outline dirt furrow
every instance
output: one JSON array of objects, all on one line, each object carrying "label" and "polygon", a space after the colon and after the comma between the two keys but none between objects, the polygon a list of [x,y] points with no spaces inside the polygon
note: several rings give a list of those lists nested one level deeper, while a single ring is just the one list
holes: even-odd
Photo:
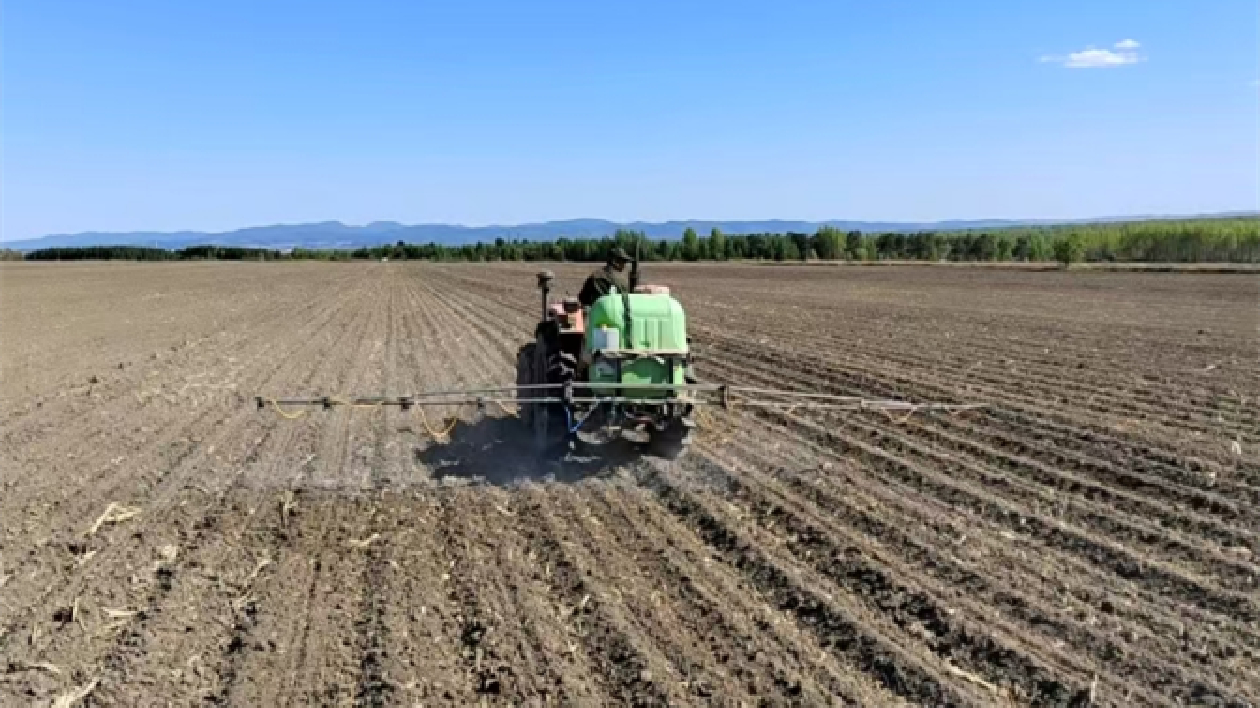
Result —
[{"label": "dirt furrow", "polygon": [[[897,593],[899,601],[918,610],[914,616],[959,661],[963,647],[979,646],[1019,652],[1055,668],[1055,672],[1074,676],[1078,685],[1090,684],[1092,675],[1103,678],[1093,685],[1111,695],[1153,701],[1142,682],[1124,683],[1122,677],[1157,675],[1162,679],[1161,692],[1190,696],[1191,686],[1205,679],[1201,665],[1188,672],[1151,660],[1118,637],[1095,633],[1089,623],[1078,622],[1066,614],[1054,619],[1058,597],[1037,599],[1021,594],[1016,584],[999,589],[988,585],[982,575],[963,567],[952,555],[938,553],[932,549],[953,544],[911,539],[901,531],[920,525],[908,519],[894,527],[878,507],[869,510],[839,500],[861,493],[846,484],[840,497],[821,492],[818,482],[780,470],[770,479],[760,472],[756,454],[744,446],[711,448],[703,443],[700,464],[716,462],[736,478],[734,494],[751,507],[748,516],[773,530],[793,552],[818,565],[821,572],[867,595],[872,583],[918,585],[924,589]],[[1003,674],[1011,673],[1016,661],[991,662]],[[940,632],[956,621],[968,629],[960,642],[957,629]],[[1059,651],[1066,638],[1076,640],[1073,652]],[[1044,679],[1028,683],[1040,690],[1054,681]],[[1226,650],[1213,658],[1225,661],[1238,655]],[[972,670],[982,674],[991,663],[984,660]],[[924,607],[937,606],[930,620],[924,618]],[[1076,657],[1091,656],[1092,660],[1082,665]],[[1008,677],[1000,674],[994,682],[1003,683]],[[811,476],[817,479],[831,476],[825,472]],[[1228,690],[1217,687],[1219,694],[1228,695]]]},{"label": "dirt furrow", "polygon": [[[197,506],[198,494],[180,504],[158,504],[141,509],[140,523],[142,531],[123,536],[107,525],[94,539],[76,542],[74,562],[65,564],[69,574],[62,583],[48,586],[48,591],[56,590],[56,596],[43,599],[31,606],[71,604],[71,599],[89,604],[110,602],[109,608],[135,613],[127,616],[146,620],[169,593],[171,582],[180,575],[181,567],[192,562],[203,543],[213,547],[215,542],[199,532],[205,525],[217,523],[219,512],[209,510],[199,516]],[[248,428],[233,435],[223,434],[211,440],[211,452],[217,439],[221,447],[215,467],[238,465],[229,478],[239,481],[267,446],[282,445],[287,436],[272,439],[269,429],[247,419]],[[112,649],[96,641],[96,651],[107,651],[120,658],[92,659],[73,643],[41,648],[42,655],[55,658],[68,651],[86,666],[101,662],[113,666],[134,649],[114,642]],[[211,510],[232,501],[224,492],[212,497]],[[118,623],[108,623],[102,617],[101,624],[111,626]],[[215,486],[214,479],[208,479],[205,484]],[[249,433],[249,427],[257,427],[257,433]],[[132,524],[118,524],[122,529]]]},{"label": "dirt furrow", "polygon": [[[664,564],[655,577],[687,577],[698,595],[714,597],[714,612],[721,614],[730,634],[748,640],[744,645],[737,640],[730,650],[732,657],[744,652],[748,662],[772,664],[761,672],[772,674],[776,688],[795,686],[784,675],[799,675],[801,683],[800,697],[821,696],[862,705],[895,703],[894,697],[855,667],[841,662],[819,644],[815,635],[801,629],[790,614],[766,602],[737,570],[719,562],[706,543],[645,492],[633,492],[600,490],[598,496],[607,513],[623,514],[628,518],[631,528],[640,529],[641,535],[663,539],[652,550]],[[753,684],[760,696],[760,683]]]},{"label": "dirt furrow", "polygon": [[[1227,390],[1199,402],[1187,401],[1184,389],[1175,396],[1166,391],[1148,396],[1113,387],[1113,382],[1098,384],[1078,381],[1080,368],[1067,367],[1057,375],[1042,375],[1037,372],[1046,368],[1043,362],[1015,359],[998,344],[990,351],[969,345],[966,356],[953,357],[946,353],[927,360],[889,350],[886,342],[867,344],[872,338],[838,341],[834,337],[820,336],[813,330],[776,327],[772,331],[774,340],[787,340],[808,350],[843,352],[844,359],[893,365],[907,374],[929,377],[957,389],[975,388],[1038,403],[1040,407],[1069,412],[1073,415],[1085,411],[1098,415],[1136,419],[1200,433],[1229,432],[1243,440],[1256,441],[1251,432],[1260,421],[1245,408],[1221,407],[1238,397]],[[1001,375],[990,373],[995,367],[982,365],[983,360],[996,361],[1003,369]],[[1011,387],[1012,379],[1020,382],[1020,388]]]},{"label": "dirt furrow", "polygon": [[[271,572],[284,558],[288,536],[284,529],[289,499],[280,491],[292,485],[307,469],[290,451],[295,444],[300,450],[323,433],[292,422],[278,426],[278,435],[268,440],[270,451],[249,453],[235,474],[225,482],[214,503],[204,510],[197,526],[208,530],[202,544],[197,544],[171,572],[176,585],[171,591],[151,600],[155,620],[143,629],[148,636],[170,635],[181,638],[169,647],[172,659],[194,661],[196,666],[175,666],[170,674],[176,678],[175,670],[197,669],[195,686],[212,700],[227,701],[246,654],[267,648],[249,636],[262,609],[254,591],[271,580]],[[305,380],[309,382],[335,379],[344,375],[345,360],[354,350],[342,344],[359,340],[367,323],[351,313],[341,334],[343,343],[333,344],[334,357],[320,354],[290,361],[290,367],[303,362],[312,367]],[[207,615],[216,618],[215,631],[179,635],[179,627],[194,626]],[[154,669],[150,656],[131,654],[128,659]],[[197,579],[203,568],[210,569],[207,577],[214,580],[212,587]],[[159,671],[154,678],[160,686],[166,683],[166,671]],[[270,489],[261,499],[250,489]],[[269,464],[250,463],[262,454]],[[234,579],[225,583],[223,575]]]},{"label": "dirt furrow", "polygon": [[[109,459],[100,472],[84,475],[76,469],[75,476],[86,480],[83,486],[51,484],[58,478],[56,465],[39,477],[40,481],[49,483],[47,492],[35,488],[6,497],[7,501],[22,504],[25,534],[51,534],[65,530],[65,518],[83,518],[101,513],[95,507],[102,504],[102,499],[119,501],[135,506],[150,506],[149,500],[163,484],[169,492],[175,491],[169,481],[177,469],[190,469],[197,464],[213,466],[224,455],[224,443],[239,438],[255,439],[267,429],[248,406],[238,398],[230,398],[201,412],[173,408],[163,412],[160,437],[146,442],[126,435],[119,436],[127,446],[113,450],[95,443],[94,455],[109,456],[116,452],[125,453]],[[297,357],[280,358],[268,372],[269,377],[281,376]],[[54,536],[42,548],[57,548],[74,540]],[[333,318],[319,320],[311,326],[318,330],[326,330]],[[48,560],[41,554],[28,556],[25,562],[39,564]],[[40,503],[39,497],[47,493],[61,498]],[[40,516],[30,515],[41,506],[51,512]],[[189,436],[200,425],[211,432]],[[218,459],[207,460],[217,447],[219,451]]]},{"label": "dirt furrow", "polygon": [[[793,370],[810,373],[811,387],[816,386],[821,374],[824,384],[836,384],[871,395],[913,399],[987,403],[991,409],[980,415],[997,419],[998,424],[1015,423],[1031,427],[1029,438],[1036,439],[1056,434],[1055,441],[1061,444],[1089,446],[1081,451],[1096,449],[1106,456],[1115,454],[1114,450],[1117,445],[1130,456],[1139,455],[1155,469],[1182,484],[1197,485],[1209,490],[1217,482],[1209,472],[1225,480],[1221,472],[1237,468],[1240,463],[1235,459],[1226,463],[1165,448],[1168,439],[1143,434],[1140,440],[1131,440],[1132,434],[1117,433],[1115,427],[1127,419],[1111,419],[1099,422],[1082,417],[1053,413],[1033,403],[969,384],[951,387],[931,377],[920,379],[908,377],[900,367],[891,367],[881,361],[851,363],[834,359],[826,359],[782,346],[758,348],[725,333],[706,332],[698,338],[703,344],[706,336],[712,340],[714,348],[746,360],[782,365],[789,364]],[[1201,445],[1196,445],[1196,452],[1206,452]]]},{"label": "dirt furrow", "polygon": [[445,516],[440,532],[452,558],[449,574],[449,597],[458,603],[460,624],[459,647],[468,682],[476,695],[511,702],[549,702],[576,703],[603,700],[599,691],[581,678],[592,674],[585,655],[576,651],[563,614],[556,614],[535,553],[518,526],[511,496],[491,490],[472,487],[443,490]]},{"label": "dirt furrow", "polygon": [[[642,594],[648,594],[647,604],[676,607],[675,612],[653,611],[663,633],[679,633],[711,654],[712,664],[699,668],[691,682],[695,696],[707,699],[713,695],[741,696],[750,701],[797,702],[816,705],[839,699],[856,704],[878,697],[887,700],[892,697],[847,679],[825,652],[801,635],[795,635],[795,644],[779,644],[774,655],[763,652],[757,638],[776,635],[771,630],[786,619],[767,605],[740,602],[748,590],[727,577],[721,577],[721,566],[715,567],[699,540],[688,529],[664,521],[663,511],[648,495],[634,489],[593,489],[588,501],[594,514],[586,524],[616,534],[607,544],[634,562],[636,567],[628,573],[614,573],[608,581],[619,597],[634,596],[642,602]],[[701,558],[694,557],[698,548],[705,554]],[[661,528],[663,520],[668,529],[661,536]]]},{"label": "dirt furrow", "polygon": [[[1260,572],[1252,565],[1220,550],[1221,546],[1247,549],[1252,542],[1248,534],[1227,531],[1206,543],[1182,536],[1175,531],[1152,525],[1138,517],[1127,518],[1113,507],[1097,505],[1087,498],[1066,506],[1036,478],[1032,483],[1023,483],[1029,469],[1056,482],[1062,478],[1057,470],[1021,462],[1018,458],[1005,458],[985,445],[932,429],[929,424],[899,425],[868,422],[872,416],[809,414],[800,414],[827,429],[844,430],[870,444],[939,466],[949,472],[954,479],[972,479],[991,493],[999,494],[1022,506],[1026,515],[1037,517],[1047,508],[1054,511],[1057,523],[1071,523],[1083,533],[1099,534],[1120,539],[1141,550],[1145,558],[1172,562],[1213,580],[1225,590],[1252,592]],[[994,458],[1004,463],[1000,468],[993,466]]]},{"label": "dirt furrow", "polygon": [[0,467],[0,704],[44,704],[76,686],[93,685],[85,704],[463,704],[1246,705],[1259,701],[1260,469],[1254,324],[1241,314],[1260,296],[1253,279],[1206,276],[644,263],[645,280],[669,285],[686,309],[702,379],[847,395],[987,403],[989,408],[961,416],[708,409],[692,450],[671,464],[623,444],[539,458],[512,407],[253,409],[251,396],[396,394],[512,382],[516,348],[530,338],[538,315],[537,270],[556,271],[555,298],[576,291],[589,264],[418,264],[390,263],[1,266],[5,326],[21,336],[0,338]]},{"label": "dirt furrow", "polygon": [[[379,573],[369,572],[374,561],[372,543],[391,542],[377,531],[379,499],[370,489],[354,495],[352,505],[338,504],[339,494],[321,495],[320,502],[335,509],[318,515],[338,519],[335,523],[323,523],[314,535],[317,546],[309,551],[314,561],[305,594],[310,603],[301,608],[302,615],[293,616],[291,607],[281,604],[267,610],[277,613],[276,622],[289,628],[291,646],[296,646],[296,661],[290,665],[294,682],[269,689],[278,693],[276,701],[311,700],[335,701],[357,696],[375,700],[375,695],[362,693],[378,687],[364,685],[364,660],[371,628],[371,616],[365,625],[364,614],[371,614]],[[304,479],[302,483],[318,488],[343,485],[360,491],[383,461],[378,456],[380,445],[371,444],[372,430],[381,433],[380,410],[346,407],[328,414],[312,477]],[[338,395],[364,387],[377,390],[388,371],[385,344],[390,313],[379,299],[389,292],[379,277],[367,279],[363,286],[372,294],[359,316],[367,325],[341,374],[343,390]],[[255,665],[249,665],[237,675],[252,678]],[[351,506],[349,516],[343,515],[340,506]]]},{"label": "dirt furrow", "polygon": [[816,634],[818,643],[843,662],[857,667],[889,691],[904,699],[924,703],[983,703],[987,694],[967,682],[955,685],[941,673],[946,669],[922,650],[901,644],[884,634],[883,622],[853,606],[848,596],[776,549],[776,544],[761,537],[760,531],[728,513],[710,492],[699,491],[664,466],[653,465],[644,482],[655,489],[663,505],[708,544],[717,556],[740,572],[773,606],[791,615],[802,629]]},{"label": "dirt furrow", "polygon": [[[1256,541],[1257,532],[1238,523],[1252,518],[1231,501],[1195,490],[1189,490],[1129,469],[1120,469],[1108,460],[1095,459],[1064,450],[1061,446],[1040,445],[1027,437],[1016,438],[999,428],[972,422],[975,413],[959,416],[912,415],[896,421],[881,421],[878,416],[836,416],[839,421],[857,420],[863,424],[889,422],[879,427],[892,431],[904,431],[932,442],[943,441],[950,451],[967,450],[973,458],[993,462],[1056,492],[1068,492],[1080,498],[1104,504],[1112,511],[1129,512],[1139,519],[1157,518],[1162,526],[1185,530],[1203,536],[1219,546],[1249,546]],[[743,360],[711,360],[706,361],[704,370],[726,380],[735,379],[765,384],[778,380],[798,381],[795,375],[778,368],[777,377],[760,365]],[[829,391],[842,395],[857,395],[862,392],[852,388],[836,389],[828,387]],[[1220,519],[1181,509],[1182,505],[1209,512]]]},{"label": "dirt furrow", "polygon": [[[937,418],[939,426],[971,428],[969,432],[999,440],[1013,428],[1021,432],[1022,451],[1039,455],[1039,459],[1056,467],[1066,464],[1079,466],[1086,474],[1097,475],[1121,488],[1171,497],[1201,512],[1221,515],[1228,519],[1242,518],[1250,494],[1248,485],[1237,485],[1224,468],[1207,466],[1165,453],[1154,453],[1137,464],[1133,457],[1144,454],[1129,441],[1070,426],[1059,426],[1044,420],[1032,420],[997,405],[991,405],[984,410],[970,414],[959,421]],[[779,380],[842,395],[884,396],[901,399],[905,393],[867,376],[835,378],[828,372],[822,386],[818,387],[819,371],[827,371],[827,365],[816,365],[811,369],[804,363],[784,369],[782,360],[777,364],[760,360],[756,352],[747,352],[745,356],[708,358],[704,363],[719,370],[733,367],[741,379],[750,378],[762,381]],[[1115,470],[1112,459],[1128,460],[1125,470]],[[937,397],[925,400],[946,400],[954,395],[937,392]]]},{"label": "dirt furrow", "polygon": [[[809,487],[823,486],[846,503],[837,513],[842,518],[858,518],[867,513],[877,514],[887,528],[924,529],[922,545],[930,547],[944,546],[948,560],[957,561],[958,556],[975,559],[989,576],[1009,575],[1009,586],[1041,590],[1045,606],[1064,606],[1077,621],[1089,620],[1091,624],[1112,615],[1119,617],[1114,634],[1156,646],[1157,655],[1180,656],[1183,645],[1194,644],[1193,656],[1224,661],[1238,669],[1246,666],[1248,651],[1259,648],[1248,624],[1229,618],[1205,616],[1203,611],[1190,605],[1165,606],[1156,595],[1109,580],[1110,573],[1072,555],[1046,549],[1034,549],[1022,542],[1022,528],[988,520],[969,509],[952,506],[951,500],[921,495],[917,488],[905,485],[874,467],[859,464],[826,444],[823,436],[808,436],[785,426],[768,429],[756,418],[743,421],[725,421],[726,428],[701,427],[704,440],[722,450],[731,445],[733,454],[750,462],[761,460],[768,468],[778,469],[777,478],[790,474],[779,467],[793,464],[798,470],[808,470]],[[1211,631],[1191,641],[1187,627],[1209,625]],[[855,508],[849,500],[870,500]],[[936,568],[945,562],[936,560],[926,564]]]},{"label": "dirt furrow", "polygon": [[653,705],[686,700],[686,693],[677,682],[677,671],[651,640],[638,632],[624,605],[601,591],[593,579],[595,561],[574,537],[574,532],[559,515],[573,501],[570,492],[553,493],[540,490],[524,489],[516,507],[531,551],[543,568],[543,576],[550,589],[555,615],[567,618],[568,631],[585,656],[584,660],[593,670],[589,677],[603,694],[617,702],[638,705]]},{"label": "dirt furrow", "polygon": [[[798,342],[813,350],[876,361],[892,362],[908,372],[930,366],[932,376],[948,378],[958,385],[982,382],[999,390],[1018,391],[1009,384],[1017,379],[1025,390],[1043,391],[1048,406],[1065,403],[1075,409],[1095,409],[1101,413],[1123,411],[1149,419],[1159,419],[1173,426],[1215,430],[1225,425],[1246,437],[1257,421],[1253,413],[1231,407],[1229,421],[1221,417],[1221,404],[1237,399],[1237,391],[1218,383],[1215,395],[1204,394],[1196,405],[1196,390],[1160,379],[1142,379],[1147,386],[1162,384],[1162,388],[1148,397],[1140,391],[1116,389],[1123,376],[1092,377],[1093,370],[1125,371],[1113,354],[1100,354],[1097,340],[1090,340],[1083,351],[1070,347],[1071,338],[1060,332],[1058,337],[1024,345],[1036,353],[1030,358],[1023,356],[1007,331],[985,337],[988,323],[978,322],[966,340],[954,341],[954,331],[968,329],[966,320],[951,319],[945,332],[932,332],[940,325],[930,324],[910,330],[885,321],[866,322],[867,333],[854,339],[843,326],[844,338],[834,336],[832,328],[810,328],[797,326],[797,321],[759,319],[764,309],[742,312],[742,325],[760,325],[764,340]],[[916,350],[935,352],[930,362],[912,355]],[[928,348],[938,336],[950,346]],[[1124,334],[1112,331],[1113,341],[1127,341]],[[719,327],[728,327],[732,321],[718,317]]]},{"label": "dirt furrow", "polygon": [[[781,673],[775,675],[770,668],[738,661],[737,657],[744,652],[740,638],[730,634],[730,627],[705,599],[691,576],[672,576],[666,573],[666,566],[651,562],[642,541],[629,534],[632,529],[624,525],[624,518],[599,514],[600,507],[592,507],[587,494],[580,494],[566,519],[568,526],[581,532],[581,544],[594,557],[596,574],[591,579],[591,597],[624,605],[638,632],[649,639],[669,660],[678,675],[669,677],[693,700],[709,698],[716,694],[750,700],[756,697],[777,701],[789,701],[801,698],[804,689],[799,676]],[[821,699],[821,693],[814,693],[814,701]]]}]

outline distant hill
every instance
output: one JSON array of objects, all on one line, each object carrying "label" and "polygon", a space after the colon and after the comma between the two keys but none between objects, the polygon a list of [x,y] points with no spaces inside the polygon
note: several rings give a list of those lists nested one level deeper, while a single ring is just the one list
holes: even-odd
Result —
[{"label": "distant hill", "polygon": [[107,245],[127,245],[176,249],[196,245],[237,246],[285,250],[293,248],[350,249],[400,241],[455,246],[502,238],[508,240],[552,241],[562,237],[574,239],[610,236],[619,228],[641,231],[653,239],[678,239],[688,226],[705,235],[715,226],[727,233],[758,233],[813,232],[823,225],[867,232],[909,232],[929,230],[951,230],[1073,223],[1089,223],[1178,218],[1206,218],[1258,216],[1260,212],[1240,212],[1187,216],[1135,216],[1074,220],[1010,220],[992,219],[927,222],[881,222],[838,220],[816,221],[788,220],[740,221],[699,220],[619,223],[600,219],[576,219],[517,225],[473,227],[443,224],[404,225],[396,222],[375,222],[362,226],[349,226],[336,221],[305,224],[260,226],[219,233],[186,231],[172,232],[93,232],[53,235],[34,239],[0,242],[1,247],[25,251],[43,248]]}]

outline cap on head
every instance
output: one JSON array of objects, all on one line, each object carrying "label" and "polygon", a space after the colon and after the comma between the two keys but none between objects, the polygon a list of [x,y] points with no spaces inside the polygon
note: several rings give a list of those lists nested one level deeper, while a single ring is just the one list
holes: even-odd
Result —
[{"label": "cap on head", "polygon": [[631,260],[625,250],[619,247],[614,247],[609,250],[607,258],[608,262],[627,262]]}]

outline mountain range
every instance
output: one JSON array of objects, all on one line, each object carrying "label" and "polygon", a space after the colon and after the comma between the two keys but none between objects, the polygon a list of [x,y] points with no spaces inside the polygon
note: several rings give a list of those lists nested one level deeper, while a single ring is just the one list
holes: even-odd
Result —
[{"label": "mountain range", "polygon": [[733,221],[692,220],[657,222],[616,222],[599,219],[574,219],[505,226],[465,226],[445,224],[406,225],[389,221],[373,222],[363,226],[350,226],[337,221],[252,227],[218,233],[189,231],[167,232],[92,232],[50,235],[33,239],[0,242],[0,247],[23,251],[45,248],[109,245],[127,245],[176,249],[196,245],[240,246],[285,250],[296,247],[322,249],[351,249],[401,241],[412,243],[436,243],[453,246],[492,241],[497,238],[548,241],[564,238],[577,239],[610,236],[619,228],[640,231],[654,239],[678,239],[688,226],[703,235],[716,227],[727,233],[762,233],[813,232],[823,225],[867,232],[911,232],[929,230],[952,230],[1020,226],[1148,220],[1152,219],[1257,216],[1260,212],[1240,211],[1188,217],[1147,216],[1111,217],[1075,220],[1014,220],[992,219],[923,222],[763,220]]}]

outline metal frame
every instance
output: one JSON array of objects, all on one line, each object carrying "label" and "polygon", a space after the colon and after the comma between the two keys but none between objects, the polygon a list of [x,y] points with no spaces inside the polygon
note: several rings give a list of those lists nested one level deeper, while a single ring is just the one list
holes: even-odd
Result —
[{"label": "metal frame", "polygon": [[[722,384],[627,384],[612,382],[574,382],[570,384],[537,384],[454,390],[422,391],[411,395],[336,397],[331,396],[278,398],[256,397],[257,408],[262,409],[267,405],[292,406],[321,406],[326,409],[341,405],[360,406],[398,406],[405,410],[418,406],[432,406],[498,403],[526,404],[545,403],[612,403],[638,405],[661,405],[673,402],[718,406],[723,408],[742,407],[767,409],[916,411],[939,411],[953,413],[984,408],[984,404],[919,403],[907,401],[748,387],[730,386]],[[674,392],[676,398],[638,398],[622,395],[618,389]],[[613,391],[613,395],[572,395],[574,390],[585,390],[595,393],[605,390]]]}]

